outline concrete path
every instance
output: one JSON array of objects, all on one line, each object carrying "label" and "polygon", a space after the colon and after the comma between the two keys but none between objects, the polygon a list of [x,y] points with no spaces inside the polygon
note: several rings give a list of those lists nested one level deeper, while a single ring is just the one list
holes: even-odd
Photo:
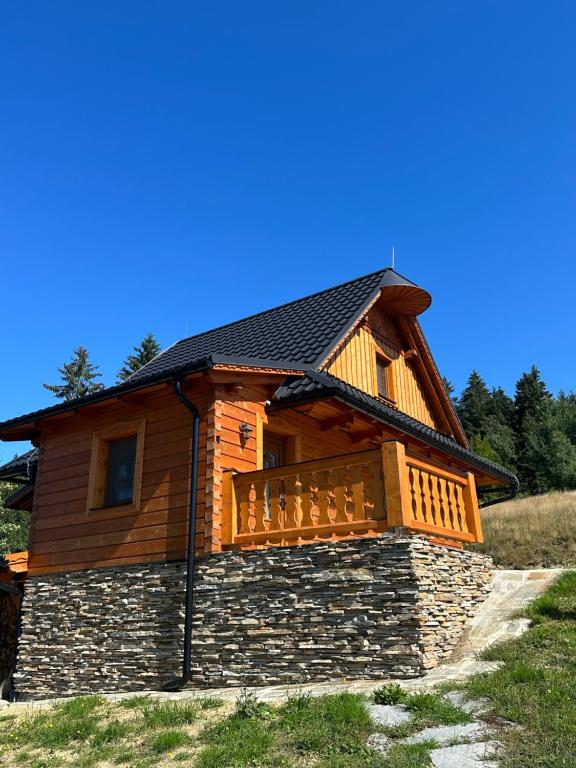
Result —
[{"label": "concrete path", "polygon": [[[561,569],[539,569],[522,571],[504,570],[496,571],[492,591],[471,623],[468,635],[451,663],[440,665],[423,677],[411,680],[388,680],[384,682],[396,682],[408,690],[419,690],[433,687],[441,683],[461,680],[476,672],[496,670],[500,664],[493,662],[485,662],[477,660],[477,654],[491,643],[519,636],[529,625],[525,619],[510,618],[513,614],[537,597],[561,573]],[[346,690],[369,693],[383,684],[383,680],[356,681],[340,680],[335,682],[284,686],[272,686],[249,689],[254,690],[260,700],[267,702],[283,701],[290,692],[308,692],[312,695],[319,695]],[[173,700],[194,697],[208,696],[221,698],[227,701],[234,701],[240,692],[240,688],[196,689],[191,688],[175,693],[152,691],[147,694],[153,698]],[[52,699],[33,702],[25,702],[7,705],[11,711],[29,707],[39,707],[54,704],[57,700]],[[118,700],[135,695],[130,694],[103,694],[103,699]]]}]

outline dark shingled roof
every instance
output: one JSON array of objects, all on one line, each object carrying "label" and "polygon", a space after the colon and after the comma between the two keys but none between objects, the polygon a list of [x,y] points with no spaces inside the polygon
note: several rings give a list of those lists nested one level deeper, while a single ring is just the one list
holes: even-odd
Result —
[{"label": "dark shingled roof", "polygon": [[[275,361],[290,370],[318,366],[375,297],[391,269],[385,269],[340,285],[180,341],[167,349],[130,377],[129,381],[139,381],[178,368],[182,368],[209,354],[226,355],[241,358],[257,358]],[[411,285],[406,279],[397,276],[396,281]]]},{"label": "dark shingled roof", "polygon": [[16,482],[22,482],[27,483],[33,481],[36,469],[38,458],[38,449],[35,448],[27,452],[16,457],[4,465],[0,466],[0,480],[8,480]]},{"label": "dark shingled roof", "polygon": [[308,371],[305,375],[286,383],[276,391],[274,408],[287,407],[296,403],[331,396],[338,398],[386,424],[422,440],[426,443],[447,452],[488,473],[499,477],[517,488],[519,482],[513,473],[491,461],[479,456],[469,449],[463,447],[452,438],[437,431],[386,403],[325,372]]}]

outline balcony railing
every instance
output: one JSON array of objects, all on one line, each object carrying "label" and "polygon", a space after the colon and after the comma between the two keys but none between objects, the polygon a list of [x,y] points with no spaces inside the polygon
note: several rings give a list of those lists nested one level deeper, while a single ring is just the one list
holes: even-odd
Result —
[{"label": "balcony railing", "polygon": [[481,530],[473,475],[405,452],[403,444],[389,440],[378,449],[295,464],[272,469],[245,473],[226,472],[223,492],[223,544],[243,548],[297,544],[318,540],[374,535],[385,530],[399,527],[458,542],[481,541]]}]

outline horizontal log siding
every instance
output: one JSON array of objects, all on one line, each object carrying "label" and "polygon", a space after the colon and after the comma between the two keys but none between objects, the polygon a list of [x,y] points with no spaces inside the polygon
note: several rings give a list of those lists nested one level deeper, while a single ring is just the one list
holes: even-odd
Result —
[{"label": "horizontal log siding", "polygon": [[[191,438],[191,414],[177,399],[173,392],[167,390],[147,396],[138,407],[119,403],[95,413],[56,424],[43,432],[32,519],[30,573],[39,573],[184,558],[188,509]],[[140,510],[118,508],[87,511],[87,496],[93,432],[123,420],[135,420],[146,419]],[[189,392],[189,397],[201,409],[200,450],[198,485],[198,522],[196,546],[204,551],[207,518],[211,510],[211,477],[213,470],[213,453],[207,449],[209,429],[213,430],[208,409],[214,387],[199,382]]]}]

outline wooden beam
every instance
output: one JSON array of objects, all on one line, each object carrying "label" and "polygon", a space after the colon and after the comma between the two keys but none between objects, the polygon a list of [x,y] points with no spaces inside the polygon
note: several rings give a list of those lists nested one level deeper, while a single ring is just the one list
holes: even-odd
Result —
[{"label": "wooden beam", "polygon": [[354,421],[354,416],[351,414],[342,414],[342,415],[326,419],[319,422],[320,429],[324,431],[328,431],[339,428],[347,428],[353,425]]},{"label": "wooden beam", "polygon": [[369,430],[354,432],[350,433],[350,438],[352,443],[358,443],[367,440],[383,440],[382,430],[379,428],[374,428]]}]

